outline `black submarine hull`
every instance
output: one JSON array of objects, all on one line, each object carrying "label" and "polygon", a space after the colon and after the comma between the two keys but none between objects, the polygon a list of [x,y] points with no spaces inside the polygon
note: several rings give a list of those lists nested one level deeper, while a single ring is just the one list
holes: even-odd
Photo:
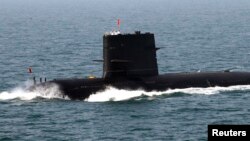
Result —
[{"label": "black submarine hull", "polygon": [[128,78],[111,78],[107,79],[103,78],[79,79],[71,79],[53,80],[48,83],[54,83],[58,85],[64,96],[66,96],[73,100],[77,99],[82,100],[88,98],[92,94],[103,91],[109,86],[114,87],[118,89],[124,89],[131,90],[142,89],[146,91],[163,91],[169,89],[185,88],[194,87],[198,87],[202,88],[220,86],[224,87],[236,85],[246,85],[250,84],[250,72],[202,72],[198,73],[171,73],[160,75],[148,77]]},{"label": "black submarine hull", "polygon": [[177,73],[171,73],[160,75],[158,72],[157,55],[156,51],[160,49],[155,46],[155,41],[154,34],[148,32],[144,33],[138,31],[133,34],[108,33],[103,36],[103,60],[98,60],[98,62],[103,62],[103,74],[102,78],[76,79],[69,79],[55,80],[41,84],[44,85],[52,83],[58,84],[63,94],[71,99],[87,99],[90,95],[106,89],[106,87],[111,86],[120,89],[126,89],[131,90],[142,89],[146,91],[163,91],[169,89],[197,87],[206,87],[221,86],[225,87],[235,85],[246,85],[250,84],[250,72],[232,72],[228,71],[212,72]]}]

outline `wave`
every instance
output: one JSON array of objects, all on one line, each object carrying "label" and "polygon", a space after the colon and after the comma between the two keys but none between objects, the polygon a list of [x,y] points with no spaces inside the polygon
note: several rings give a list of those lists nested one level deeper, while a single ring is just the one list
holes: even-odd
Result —
[{"label": "wave", "polygon": [[[139,99],[144,96],[148,97],[148,99],[153,99],[155,96],[168,95],[179,93],[188,94],[194,95],[192,94],[211,95],[216,94],[224,92],[237,91],[243,91],[250,90],[250,85],[237,85],[239,86],[221,87],[196,88],[174,89],[169,89],[165,91],[158,91],[146,92],[143,90],[131,90],[119,89],[112,87],[108,87],[103,91],[93,94],[87,99],[85,99],[85,101],[90,102],[96,102],[117,101],[123,101],[131,99]],[[10,100],[14,99],[27,100],[32,100],[37,98],[52,99],[66,99],[68,100],[69,98],[63,96],[59,88],[56,84],[52,84],[48,86],[44,87],[39,87],[31,91],[26,88],[29,88],[32,84],[32,83],[28,81],[22,86],[20,86],[13,89],[9,91],[0,92],[0,100]]]},{"label": "wave", "polygon": [[108,87],[105,91],[99,92],[90,96],[86,101],[91,102],[97,102],[116,101],[122,101],[131,99],[136,98],[143,97],[141,96],[146,96],[150,98],[157,96],[164,95],[169,95],[178,93],[191,94],[198,94],[209,95],[216,94],[224,92],[237,91],[241,91],[250,90],[250,85],[236,85],[238,86],[222,87],[217,87],[199,88],[195,88],[175,89],[169,89],[165,91],[158,91],[146,92],[142,90],[134,90],[136,91],[129,90],[125,90],[117,89],[112,87]]},{"label": "wave", "polygon": [[51,84],[45,87],[38,87],[33,90],[29,90],[30,86],[32,86],[32,82],[28,81],[26,81],[23,86],[19,86],[9,91],[5,91],[0,93],[0,100],[10,100],[14,99],[27,100],[32,100],[37,98],[54,99],[63,99],[62,93],[61,92],[56,84]]}]

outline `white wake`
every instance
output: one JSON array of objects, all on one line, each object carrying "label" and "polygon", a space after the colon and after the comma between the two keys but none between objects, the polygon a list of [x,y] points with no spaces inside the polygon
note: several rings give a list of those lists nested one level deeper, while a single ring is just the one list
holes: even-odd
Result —
[{"label": "white wake", "polygon": [[152,97],[162,95],[168,95],[177,93],[194,94],[199,94],[208,95],[217,94],[222,92],[235,91],[243,91],[250,90],[250,85],[238,85],[240,86],[221,87],[217,87],[199,88],[195,88],[175,89],[171,89],[164,91],[156,92],[158,91],[146,92],[142,90],[134,90],[136,91],[128,90],[121,90],[111,87],[107,88],[105,91],[101,92],[99,92],[90,96],[86,101],[91,102],[96,102],[115,101],[122,101],[143,96],[148,96],[149,98]]},{"label": "white wake", "polygon": [[[117,89],[113,87],[107,87],[104,91],[93,94],[87,99],[85,99],[85,101],[90,102],[96,102],[117,101],[122,101],[136,98],[136,99],[141,97],[144,96],[148,97],[148,99],[152,98],[152,99],[156,96],[165,95],[169,95],[177,93],[192,94],[199,94],[208,95],[217,94],[222,92],[239,91],[250,91],[250,85],[238,85],[240,86],[220,87],[196,88],[172,89],[171,89],[164,91],[158,91],[146,92],[143,90],[131,90]],[[69,99],[64,97],[56,84],[52,84],[45,87],[39,87],[33,90],[31,90],[33,91],[26,89],[32,85],[30,82],[26,82],[23,86],[20,86],[13,89],[9,91],[0,92],[0,100],[10,100],[14,99],[27,100],[31,100],[36,98],[55,99]]]},{"label": "white wake", "polygon": [[51,84],[45,87],[38,87],[32,90],[28,90],[29,87],[33,85],[30,83],[32,82],[28,81],[22,86],[19,86],[9,91],[0,92],[0,100],[10,100],[14,99],[27,100],[31,100],[37,98],[41,98],[50,99],[59,98],[59,99],[63,98],[63,97],[57,85],[55,84]]}]

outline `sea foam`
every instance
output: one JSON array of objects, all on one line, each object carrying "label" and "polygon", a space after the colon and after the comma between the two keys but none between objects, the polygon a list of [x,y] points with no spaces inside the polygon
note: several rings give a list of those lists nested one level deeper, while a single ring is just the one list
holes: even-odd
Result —
[{"label": "sea foam", "polygon": [[[85,101],[90,102],[96,102],[117,101],[123,101],[144,96],[148,97],[149,99],[154,97],[156,96],[165,95],[169,95],[177,93],[181,93],[195,95],[195,94],[204,95],[210,95],[217,94],[222,92],[235,91],[241,91],[250,90],[250,85],[237,85],[239,86],[221,87],[196,88],[174,89],[170,89],[163,91],[157,91],[147,92],[143,90],[131,90],[119,89],[112,87],[108,87],[103,91],[101,91],[91,95],[88,99],[85,99]],[[27,89],[32,85],[31,82],[27,81],[24,85],[20,86],[19,86],[8,91],[6,91],[0,92],[0,100],[10,100],[14,99],[27,100],[32,100],[36,98],[53,99],[68,99],[66,96],[65,98],[59,89],[59,87],[55,84],[51,84],[45,87],[38,87],[35,89],[31,90]]]}]

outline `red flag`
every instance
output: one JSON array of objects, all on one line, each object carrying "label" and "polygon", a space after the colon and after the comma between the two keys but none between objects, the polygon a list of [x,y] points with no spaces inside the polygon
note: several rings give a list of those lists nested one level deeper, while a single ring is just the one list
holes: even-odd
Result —
[{"label": "red flag", "polygon": [[120,19],[117,20],[118,30],[120,30]]},{"label": "red flag", "polygon": [[28,69],[29,74],[30,73],[32,73],[32,68],[30,66]]},{"label": "red flag", "polygon": [[118,26],[120,25],[120,20],[119,18],[117,22]]}]

